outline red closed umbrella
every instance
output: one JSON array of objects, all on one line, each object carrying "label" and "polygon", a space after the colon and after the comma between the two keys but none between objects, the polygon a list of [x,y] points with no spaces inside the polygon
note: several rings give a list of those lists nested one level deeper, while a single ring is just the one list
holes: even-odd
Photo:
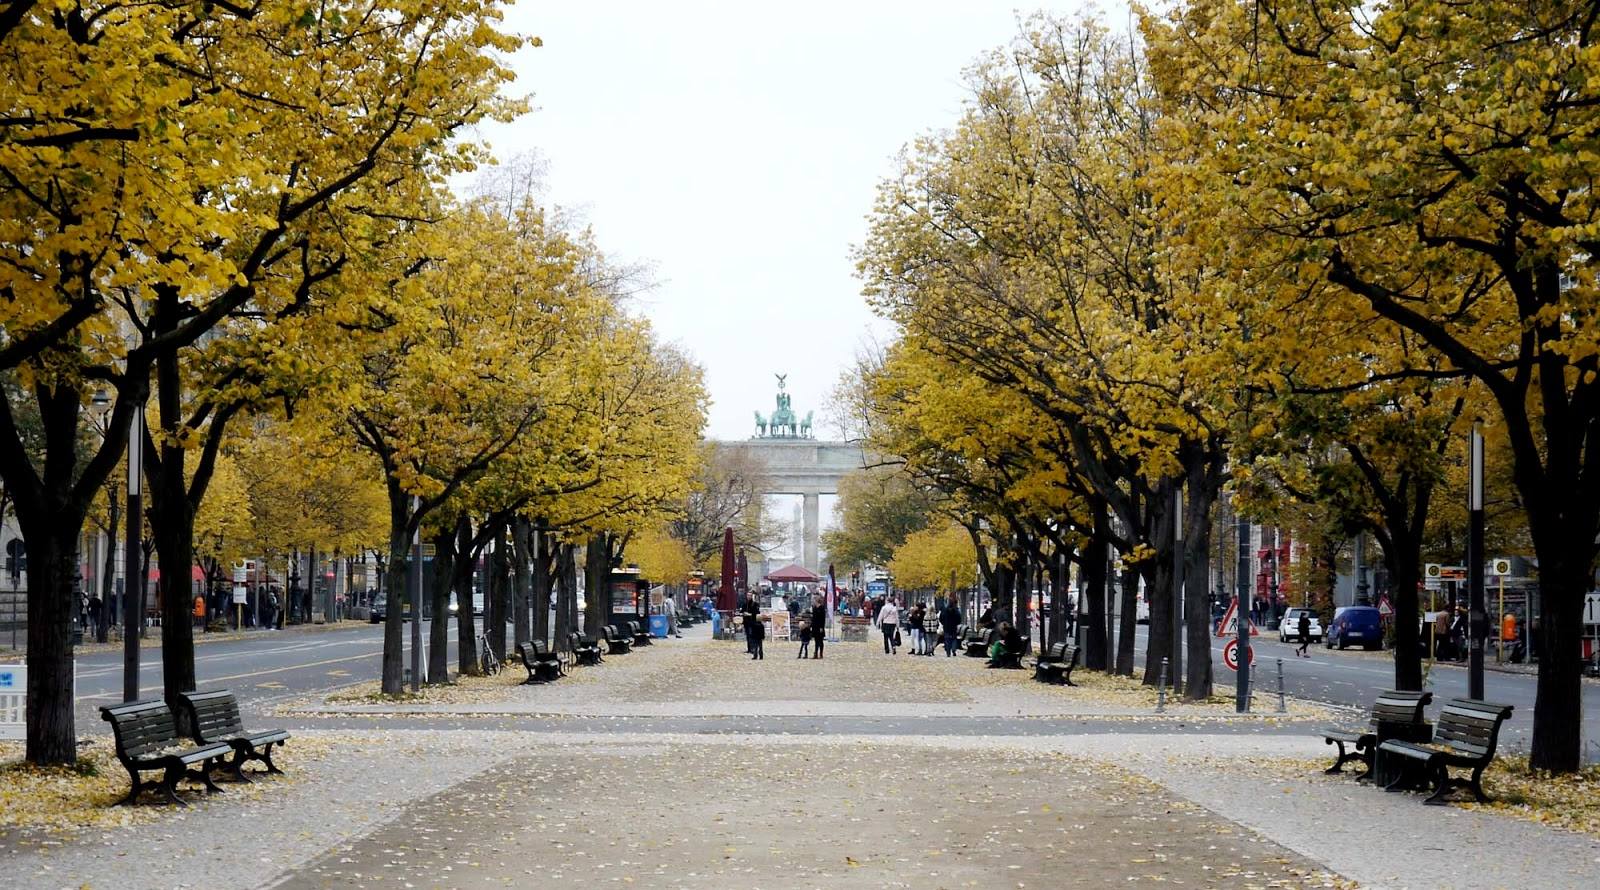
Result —
[{"label": "red closed umbrella", "polygon": [[722,551],[721,572],[721,586],[718,601],[718,610],[731,613],[736,609],[734,540],[732,527],[726,527]]}]

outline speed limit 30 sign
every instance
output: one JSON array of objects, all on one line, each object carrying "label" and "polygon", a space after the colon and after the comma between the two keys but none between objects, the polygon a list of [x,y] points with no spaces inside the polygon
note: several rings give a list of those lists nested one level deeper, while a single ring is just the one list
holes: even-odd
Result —
[{"label": "speed limit 30 sign", "polygon": [[[1229,641],[1224,645],[1222,655],[1225,666],[1231,670],[1238,671],[1238,661],[1237,652],[1238,640],[1234,639]],[[1250,664],[1253,668],[1256,663],[1256,655],[1254,647],[1249,648]]]}]

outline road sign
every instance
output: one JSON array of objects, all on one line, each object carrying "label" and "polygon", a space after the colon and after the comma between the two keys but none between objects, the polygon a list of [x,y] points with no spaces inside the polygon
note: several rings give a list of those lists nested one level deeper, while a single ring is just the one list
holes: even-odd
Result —
[{"label": "road sign", "polygon": [[1381,616],[1390,617],[1394,614],[1394,610],[1387,596],[1380,598],[1377,608]]},{"label": "road sign", "polygon": [[1584,624],[1589,625],[1600,625],[1600,593],[1591,593],[1586,595],[1585,601],[1584,618]]},{"label": "road sign", "polygon": [[[1232,639],[1223,647],[1223,660],[1226,667],[1231,670],[1238,671],[1237,649],[1238,639]],[[1250,646],[1249,651],[1251,668],[1256,665],[1256,654],[1254,648]]]},{"label": "road sign", "polygon": [[232,589],[232,603],[242,605],[247,603],[247,588],[243,585],[235,585]]},{"label": "road sign", "polygon": [[1512,561],[1508,558],[1496,558],[1491,561],[1490,574],[1495,576],[1502,577],[1510,576],[1512,573]]},{"label": "road sign", "polygon": [[[1217,627],[1216,636],[1220,638],[1237,635],[1236,602],[1229,605]],[[1249,632],[1251,636],[1259,636],[1260,632],[1254,622],[1249,621]]]}]

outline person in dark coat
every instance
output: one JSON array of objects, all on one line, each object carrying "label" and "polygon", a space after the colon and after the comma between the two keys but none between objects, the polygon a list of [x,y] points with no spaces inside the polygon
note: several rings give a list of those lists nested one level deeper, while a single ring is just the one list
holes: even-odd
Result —
[{"label": "person in dark coat", "polygon": [[747,594],[741,609],[741,614],[743,618],[743,626],[747,642],[747,651],[754,655],[755,649],[755,641],[753,635],[755,625],[759,623],[760,609],[756,594]]},{"label": "person in dark coat", "polygon": [[993,606],[989,604],[980,615],[977,622],[979,627],[986,629],[991,629],[995,627],[995,622]]},{"label": "person in dark coat", "polygon": [[814,651],[811,657],[815,659],[822,659],[825,641],[828,616],[824,597],[819,594],[814,597],[813,604],[810,614],[810,626],[814,644]]},{"label": "person in dark coat", "polygon": [[1309,657],[1307,650],[1310,640],[1310,611],[1301,610],[1298,617],[1297,628],[1300,645],[1296,651],[1297,657]]},{"label": "person in dark coat", "polygon": [[766,628],[764,622],[758,614],[747,626],[751,643],[751,650],[752,660],[764,660],[764,641]]},{"label": "person in dark coat", "polygon": [[953,600],[948,601],[939,614],[938,618],[943,636],[943,642],[947,657],[953,657],[959,644],[957,633],[962,620],[962,613]]}]

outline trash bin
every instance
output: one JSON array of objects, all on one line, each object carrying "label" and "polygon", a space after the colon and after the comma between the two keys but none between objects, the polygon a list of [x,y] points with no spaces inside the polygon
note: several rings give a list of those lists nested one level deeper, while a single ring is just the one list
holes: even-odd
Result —
[{"label": "trash bin", "polygon": [[667,616],[663,615],[650,615],[648,621],[648,627],[650,635],[657,638],[664,638],[668,636],[668,625]]}]

